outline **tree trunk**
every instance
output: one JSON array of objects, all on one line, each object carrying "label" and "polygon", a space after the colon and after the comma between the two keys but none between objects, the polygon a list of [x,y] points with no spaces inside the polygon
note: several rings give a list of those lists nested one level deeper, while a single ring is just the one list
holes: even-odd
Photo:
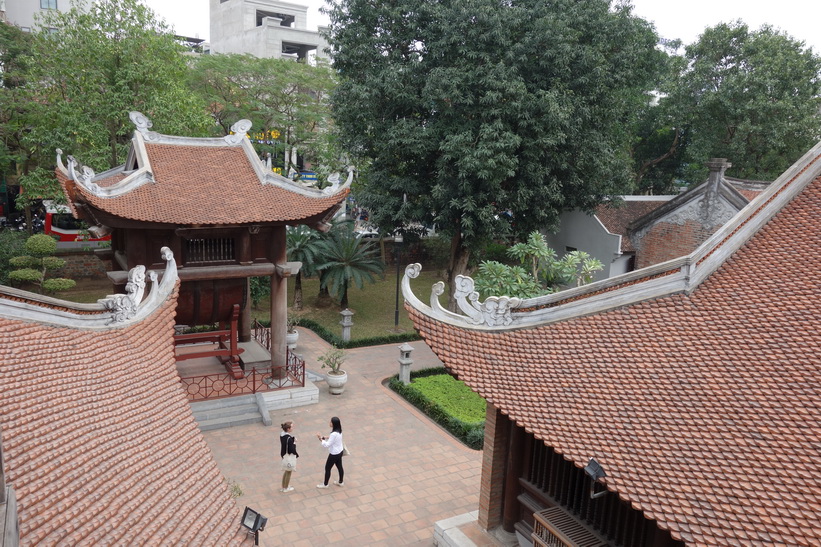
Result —
[{"label": "tree trunk", "polygon": [[303,302],[302,281],[301,272],[298,272],[295,277],[294,284],[294,294],[293,309],[296,311],[301,311],[303,308]]},{"label": "tree trunk", "polygon": [[455,276],[467,274],[467,267],[470,256],[470,251],[464,247],[461,234],[457,234],[452,237],[450,255],[447,272],[448,294],[448,309],[453,312],[457,312],[457,304],[454,296],[455,290]]},{"label": "tree trunk", "polygon": [[347,280],[344,285],[343,293],[342,296],[340,304],[342,309],[344,309],[348,308],[348,285]]}]

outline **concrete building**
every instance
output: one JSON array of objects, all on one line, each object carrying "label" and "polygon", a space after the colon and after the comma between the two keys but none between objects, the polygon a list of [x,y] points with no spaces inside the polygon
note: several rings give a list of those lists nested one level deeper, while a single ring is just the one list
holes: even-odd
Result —
[{"label": "concrete building", "polygon": [[261,58],[265,57],[305,59],[312,55],[328,57],[324,50],[328,45],[322,35],[325,26],[316,31],[307,30],[307,7],[275,0],[210,0],[210,40],[212,53],[227,53],[250,54]]},{"label": "concrete building", "polygon": [[64,12],[71,10],[71,4],[70,0],[0,0],[0,21],[4,21],[20,27],[23,30],[29,32],[37,26],[35,19],[36,15],[46,13],[53,10]]}]

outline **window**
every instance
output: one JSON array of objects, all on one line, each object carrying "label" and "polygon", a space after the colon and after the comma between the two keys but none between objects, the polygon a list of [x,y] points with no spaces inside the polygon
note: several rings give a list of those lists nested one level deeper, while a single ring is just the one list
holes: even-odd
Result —
[{"label": "window", "polygon": [[57,0],[40,0],[40,5],[41,9],[57,9]]},{"label": "window", "polygon": [[234,240],[230,238],[199,238],[186,240],[186,258],[185,263],[190,264],[199,264],[219,262],[233,262],[236,260]]}]

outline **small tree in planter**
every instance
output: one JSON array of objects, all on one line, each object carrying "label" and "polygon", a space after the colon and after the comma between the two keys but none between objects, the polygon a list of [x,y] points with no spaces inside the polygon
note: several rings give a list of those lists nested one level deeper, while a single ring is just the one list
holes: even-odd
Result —
[{"label": "small tree in planter", "polygon": [[286,344],[289,350],[295,349],[298,341],[299,333],[296,328],[300,323],[300,315],[289,313],[286,320]]},{"label": "small tree in planter", "polygon": [[317,359],[322,363],[322,369],[326,368],[330,369],[326,376],[326,380],[331,394],[339,394],[343,393],[347,379],[347,373],[341,367],[347,357],[343,349],[335,347],[331,347],[321,356]]}]

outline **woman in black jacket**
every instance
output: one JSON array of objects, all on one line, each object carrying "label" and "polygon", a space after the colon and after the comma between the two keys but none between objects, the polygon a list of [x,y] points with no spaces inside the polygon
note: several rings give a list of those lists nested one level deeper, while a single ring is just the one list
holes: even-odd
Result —
[{"label": "woman in black jacket", "polygon": [[[296,467],[296,460],[299,456],[296,449],[296,437],[291,434],[294,425],[292,421],[287,421],[281,424],[282,430],[280,435],[281,447],[282,469],[283,469],[282,486],[280,492],[286,493],[294,490],[294,487],[290,487],[289,484],[292,472]],[[291,456],[285,458],[286,454]]]}]

